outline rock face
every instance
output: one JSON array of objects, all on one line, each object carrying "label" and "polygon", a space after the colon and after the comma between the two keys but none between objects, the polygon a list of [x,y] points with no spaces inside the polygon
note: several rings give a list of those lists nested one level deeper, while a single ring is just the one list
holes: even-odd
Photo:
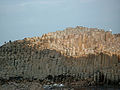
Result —
[{"label": "rock face", "polygon": [[90,78],[92,78],[91,83],[92,81],[96,82],[100,82],[110,84],[110,83],[119,84],[120,80],[120,34],[113,34],[109,31],[105,31],[101,29],[93,28],[89,28],[77,26],[76,28],[68,28],[63,31],[58,31],[45,34],[41,37],[25,38],[22,40],[18,40],[13,42],[9,42],[0,47],[0,77],[2,81],[4,79],[9,80],[15,78],[20,79],[20,78],[32,80],[45,80],[60,81],[67,82],[68,77],[73,77],[74,79],[72,80],[86,80]]}]

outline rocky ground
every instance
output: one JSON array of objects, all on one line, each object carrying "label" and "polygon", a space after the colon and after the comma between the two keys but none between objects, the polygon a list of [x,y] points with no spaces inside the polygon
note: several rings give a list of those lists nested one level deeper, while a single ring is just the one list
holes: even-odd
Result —
[{"label": "rocky ground", "polygon": [[18,82],[20,83],[13,82],[10,82],[6,83],[2,85],[0,85],[0,90],[44,90],[44,89],[40,83],[34,82]]}]

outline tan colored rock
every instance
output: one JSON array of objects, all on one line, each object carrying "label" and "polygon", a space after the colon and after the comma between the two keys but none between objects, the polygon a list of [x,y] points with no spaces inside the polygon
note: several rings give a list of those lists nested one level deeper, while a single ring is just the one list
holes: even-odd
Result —
[{"label": "tan colored rock", "polygon": [[[11,77],[22,76],[20,77],[32,79],[37,78],[38,80],[40,79],[44,79],[49,75],[56,76],[64,74],[66,75],[81,76],[82,79],[86,78],[90,75],[91,77],[95,75],[94,80],[96,80],[95,77],[99,78],[100,75],[97,73],[102,72],[105,77],[105,78],[113,80],[113,76],[117,81],[120,76],[119,67],[120,69],[120,63],[119,65],[120,59],[120,36],[119,34],[115,34],[115,35],[110,32],[94,28],[90,28],[82,27],[79,26],[75,28],[68,28],[63,31],[58,31],[45,34],[41,37],[26,38],[22,40],[15,41],[10,43],[7,43],[0,47],[0,77],[3,78],[8,79]],[[111,72],[113,70],[116,72]]]}]

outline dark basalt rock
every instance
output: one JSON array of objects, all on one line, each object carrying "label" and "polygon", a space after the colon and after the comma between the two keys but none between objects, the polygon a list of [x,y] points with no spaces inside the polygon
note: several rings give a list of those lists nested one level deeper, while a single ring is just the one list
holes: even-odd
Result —
[{"label": "dark basalt rock", "polygon": [[15,81],[23,82],[22,81],[26,80],[30,82],[36,81],[42,83],[63,83],[69,85],[79,85],[83,86],[98,85],[119,85],[120,83],[120,71],[119,73],[120,65],[120,38],[118,34],[114,35],[113,36],[111,32],[106,32],[102,30],[91,28],[79,27],[75,27],[77,28],[69,28],[63,31],[59,31],[46,34],[41,37],[25,38],[25,39],[12,42],[9,42],[0,47],[0,79],[2,85],[6,82]]}]

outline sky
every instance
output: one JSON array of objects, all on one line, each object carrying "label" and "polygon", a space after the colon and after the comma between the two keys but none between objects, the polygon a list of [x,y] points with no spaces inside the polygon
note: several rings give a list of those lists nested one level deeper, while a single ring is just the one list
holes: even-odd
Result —
[{"label": "sky", "polygon": [[85,26],[83,27],[98,28],[108,30],[112,29],[112,32],[115,33],[120,33],[120,27],[119,29],[120,23],[120,0],[0,0],[0,46],[4,44],[4,42],[8,42],[10,39],[11,41],[24,39],[25,37],[29,37],[40,36],[45,33],[52,32],[54,32],[58,30],[62,30],[68,27]]}]

